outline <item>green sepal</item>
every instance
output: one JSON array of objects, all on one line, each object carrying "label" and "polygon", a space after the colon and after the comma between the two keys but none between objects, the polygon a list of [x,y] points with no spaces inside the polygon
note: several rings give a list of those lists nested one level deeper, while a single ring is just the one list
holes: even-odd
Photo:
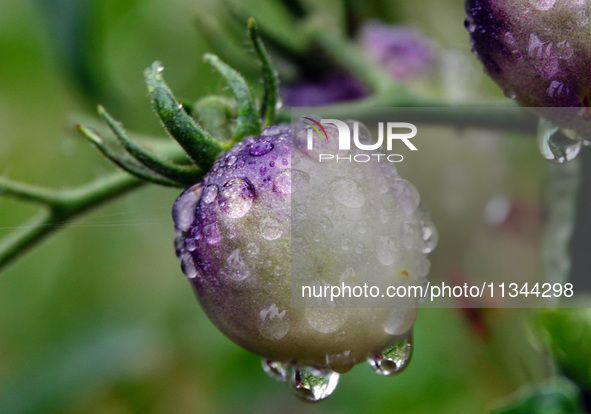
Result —
[{"label": "green sepal", "polygon": [[260,134],[261,130],[261,122],[250,89],[242,76],[235,70],[223,62],[216,56],[212,54],[205,54],[203,60],[207,63],[213,66],[228,83],[233,92],[237,102],[237,124],[233,139],[234,142],[240,141],[247,136],[255,136]]},{"label": "green sepal", "polygon": [[116,154],[105,142],[96,131],[89,127],[78,125],[77,128],[94,146],[100,150],[102,154],[118,166],[129,173],[143,180],[164,186],[185,188],[185,185],[162,176],[152,171],[129,156]]},{"label": "green sepal", "polygon": [[203,172],[195,166],[187,166],[175,164],[169,162],[144,150],[132,141],[127,135],[121,123],[113,118],[101,105],[98,109],[99,116],[104,119],[111,129],[124,149],[138,161],[146,167],[156,173],[171,180],[186,185],[190,185],[194,184],[203,176]]},{"label": "green sepal", "polygon": [[234,134],[234,120],[236,116],[236,103],[234,99],[216,95],[209,95],[198,100],[193,106],[192,116],[196,119],[199,124],[209,131],[221,141],[231,141]]},{"label": "green sepal", "polygon": [[152,66],[144,71],[145,79],[152,102],[154,110],[171,136],[178,142],[197,166],[207,171],[213,164],[216,159],[226,148],[218,141],[213,138],[207,131],[202,128],[188,115],[183,106],[174,96],[161,75],[163,68],[160,62],[154,62]]},{"label": "green sepal", "polygon": [[260,36],[258,27],[254,19],[250,18],[248,22],[248,32],[252,43],[261,63],[262,67],[264,86],[264,94],[260,109],[260,115],[263,120],[263,127],[271,126],[275,121],[279,97],[279,81],[277,73],[274,68]]}]

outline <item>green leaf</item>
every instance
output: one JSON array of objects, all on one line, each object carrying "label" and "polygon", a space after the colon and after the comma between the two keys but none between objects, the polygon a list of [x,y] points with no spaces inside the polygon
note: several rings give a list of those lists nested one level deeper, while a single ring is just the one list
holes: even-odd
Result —
[{"label": "green leaf", "polygon": [[98,109],[99,114],[107,123],[125,150],[146,167],[156,173],[171,180],[184,185],[192,185],[199,181],[203,175],[203,171],[193,166],[185,166],[171,163],[144,150],[132,141],[127,135],[120,122],[116,121],[101,105]]},{"label": "green leaf", "polygon": [[124,155],[118,155],[109,147],[96,131],[89,127],[78,125],[78,130],[96,147],[110,160],[118,166],[129,173],[143,180],[157,184],[167,186],[184,188],[184,185],[162,176],[150,170],[132,158]]}]

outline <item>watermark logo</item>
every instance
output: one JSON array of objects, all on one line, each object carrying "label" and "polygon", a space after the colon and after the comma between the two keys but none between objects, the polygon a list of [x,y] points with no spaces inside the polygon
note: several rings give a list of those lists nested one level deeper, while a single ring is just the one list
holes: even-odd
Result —
[{"label": "watermark logo", "polygon": [[401,154],[387,153],[377,153],[378,150],[384,148],[384,142],[387,151],[392,151],[396,142],[402,142],[410,151],[419,151],[410,140],[417,135],[417,127],[413,124],[405,122],[377,122],[378,139],[374,142],[366,136],[360,136],[359,121],[347,122],[337,119],[324,119],[316,120],[310,117],[303,117],[301,122],[310,127],[307,131],[307,150],[314,150],[315,131],[320,140],[330,141],[324,126],[330,125],[336,128],[338,132],[338,150],[343,151],[351,150],[352,144],[359,150],[364,152],[344,156],[338,154],[324,153],[318,155],[320,162],[332,161],[367,162],[371,160],[394,162],[400,162],[404,159]]}]

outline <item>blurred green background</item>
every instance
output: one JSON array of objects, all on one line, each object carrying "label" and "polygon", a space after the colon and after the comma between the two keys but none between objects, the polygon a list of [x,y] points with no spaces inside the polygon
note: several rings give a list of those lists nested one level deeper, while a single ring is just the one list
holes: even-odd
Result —
[{"label": "blurred green background", "polygon": [[[169,210],[179,191],[148,186],[78,220],[0,275],[0,413],[309,413],[333,412],[484,413],[526,384],[534,384],[556,372],[533,321],[537,316],[534,311],[504,309],[468,311],[457,309],[421,309],[415,327],[415,353],[409,368],[397,378],[381,378],[363,364],[343,376],[335,394],[315,407],[298,402],[282,384],[265,377],[258,358],[226,339],[205,317],[182,274],[173,247],[174,232]],[[223,2],[212,0],[37,0],[3,0],[0,4],[0,174],[19,181],[58,188],[79,185],[114,169],[72,127],[95,116],[95,104],[102,103],[132,131],[165,137],[152,112],[141,73],[153,60],[163,60],[169,85],[179,95],[193,100],[204,94],[224,92],[224,84],[199,58],[215,46],[197,26],[205,21],[213,25],[222,15]],[[437,45],[460,53],[479,70],[473,73],[480,95],[501,96],[469,53],[470,46],[463,25],[463,0],[359,1],[361,16],[414,26],[437,41]],[[506,236],[475,228],[477,245],[470,236],[455,246],[442,235],[441,246],[469,270],[493,265],[510,248],[528,249],[529,260],[519,256],[504,262],[504,269],[520,266],[539,273],[539,232]],[[533,141],[515,137],[504,140],[507,152],[504,171],[510,178],[503,189],[536,206],[543,197],[546,169]],[[266,27],[291,39],[279,2],[258,0],[240,3]],[[36,211],[29,205],[0,197],[0,238],[14,230]],[[234,53],[253,82],[256,72],[244,40],[227,44],[227,53]],[[324,10],[338,9],[340,2],[325,0],[311,3]],[[446,273],[454,264],[438,269],[434,258],[434,275]],[[481,254],[461,255],[468,243]],[[427,199],[430,189],[418,187]]]}]

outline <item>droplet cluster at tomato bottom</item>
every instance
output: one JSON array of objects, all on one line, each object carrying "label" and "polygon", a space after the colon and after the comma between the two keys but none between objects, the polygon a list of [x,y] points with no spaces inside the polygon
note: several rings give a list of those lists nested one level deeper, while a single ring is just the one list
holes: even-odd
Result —
[{"label": "droplet cluster at tomato bottom", "polygon": [[420,203],[419,193],[413,185],[399,176],[393,164],[383,163],[318,162],[318,154],[328,152],[344,155],[355,151],[338,151],[338,130],[327,127],[328,140],[314,142],[313,150],[307,147],[307,127],[280,125],[266,128],[259,137],[248,137],[218,159],[202,182],[184,191],[175,202],[173,212],[176,231],[176,248],[182,267],[207,315],[222,332],[239,345],[263,357],[263,369],[273,378],[287,382],[294,393],[303,400],[313,402],[326,398],[336,387],[339,377],[356,363],[367,361],[379,375],[395,375],[406,367],[412,354],[412,328],[416,315],[416,300],[390,299],[389,305],[347,306],[347,301],[313,297],[300,298],[304,306],[292,306],[293,287],[361,286],[365,283],[385,290],[388,286],[425,284],[430,264],[426,256],[437,244],[437,233]]}]

